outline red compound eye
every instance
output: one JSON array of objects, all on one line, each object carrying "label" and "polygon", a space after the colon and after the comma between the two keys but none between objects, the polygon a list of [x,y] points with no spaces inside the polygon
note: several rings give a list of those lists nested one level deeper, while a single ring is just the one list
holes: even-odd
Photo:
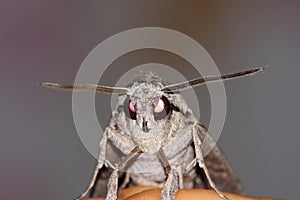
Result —
[{"label": "red compound eye", "polygon": [[130,100],[129,104],[129,108],[131,112],[136,112],[135,108],[132,102]]},{"label": "red compound eye", "polygon": [[125,100],[124,105],[124,111],[127,117],[128,117],[133,120],[136,120],[136,109],[134,105],[130,99],[129,97]]}]

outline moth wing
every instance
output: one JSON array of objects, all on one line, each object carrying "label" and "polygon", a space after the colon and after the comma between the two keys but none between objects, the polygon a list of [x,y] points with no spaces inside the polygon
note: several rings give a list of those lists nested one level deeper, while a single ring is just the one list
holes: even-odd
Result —
[{"label": "moth wing", "polygon": [[97,197],[105,197],[107,193],[107,186],[109,179],[110,176],[114,169],[108,168],[104,166],[99,172],[97,176],[97,178],[94,186],[92,190],[91,189],[91,193],[90,197],[96,198]]},{"label": "moth wing", "polygon": [[[91,197],[105,197],[107,193],[107,187],[109,179],[110,176],[113,171],[113,170],[111,167],[107,166],[108,167],[104,166],[100,169],[98,174],[96,180],[95,184],[91,192],[90,198]],[[114,163],[118,163],[118,162],[120,159],[120,154],[119,150],[115,147],[109,142],[107,143],[107,147],[106,154],[108,158],[109,156],[109,162],[113,164]],[[121,171],[120,172],[120,177],[119,175],[120,183],[122,183],[122,179],[124,179],[125,175],[125,173]]]},{"label": "moth wing", "polygon": [[[233,170],[230,164],[225,155],[222,151],[218,146],[217,143],[205,157],[204,160],[209,172],[209,173],[217,188],[223,191],[229,192],[237,194],[243,194],[243,191],[241,183],[238,177]],[[208,134],[206,127],[199,122],[198,124],[199,126],[198,131],[200,138],[203,142],[205,137],[205,140],[213,141],[212,137]],[[200,177],[202,181],[202,185],[198,183],[199,187],[210,188],[209,184],[205,178],[204,172],[201,171],[203,170],[197,170],[198,178]]]}]

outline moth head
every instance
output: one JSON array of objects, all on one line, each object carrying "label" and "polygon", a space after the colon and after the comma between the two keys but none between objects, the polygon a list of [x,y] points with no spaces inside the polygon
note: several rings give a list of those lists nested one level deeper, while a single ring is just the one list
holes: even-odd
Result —
[{"label": "moth head", "polygon": [[172,109],[172,105],[166,94],[161,91],[161,86],[147,83],[142,83],[131,89],[131,94],[127,96],[124,102],[124,111],[127,117],[128,118],[136,123],[136,124],[143,132],[147,133],[153,128],[161,126],[169,117],[171,113]]}]

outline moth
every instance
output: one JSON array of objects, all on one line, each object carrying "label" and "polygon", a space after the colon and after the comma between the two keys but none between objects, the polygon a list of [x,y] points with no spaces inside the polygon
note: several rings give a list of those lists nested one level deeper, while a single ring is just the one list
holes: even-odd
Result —
[{"label": "moth", "polygon": [[[76,199],[84,198],[93,188],[92,197],[103,196],[108,200],[116,200],[118,187],[127,187],[133,185],[143,185],[156,186],[162,188],[161,195],[161,200],[173,200],[179,188],[211,188],[223,199],[228,199],[222,191],[240,194],[242,190],[241,183],[222,152],[216,144],[204,159],[202,149],[204,137],[211,138],[206,127],[197,119],[182,97],[180,91],[207,83],[222,81],[252,75],[262,71],[266,67],[260,67],[239,72],[216,76],[202,77],[180,83],[168,85],[164,84],[159,77],[151,73],[135,81],[127,87],[113,87],[87,84],[83,85],[64,85],[53,83],[43,83],[42,86],[54,89],[83,91],[90,90],[107,94],[118,93],[118,98],[116,108],[113,112],[109,124],[100,140],[98,161],[87,189]],[[124,155],[121,161],[116,165],[111,164],[108,158],[116,156],[113,149],[121,151]],[[147,169],[149,168],[155,169],[148,173],[138,173],[140,169]],[[123,182],[119,183],[121,174]]]}]

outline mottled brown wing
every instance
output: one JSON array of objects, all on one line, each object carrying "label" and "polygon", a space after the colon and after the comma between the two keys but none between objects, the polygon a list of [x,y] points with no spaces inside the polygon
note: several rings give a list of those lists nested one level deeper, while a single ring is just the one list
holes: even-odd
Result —
[{"label": "mottled brown wing", "polygon": [[[235,174],[226,157],[219,147],[216,144],[212,149],[204,158],[207,167],[210,175],[218,189],[229,192],[237,194],[243,194],[242,186],[240,181],[237,175]],[[200,123],[199,124],[199,135],[202,141],[202,143],[206,135],[207,139],[213,141],[211,137],[211,136],[208,135],[208,132],[205,126]],[[201,172],[203,171],[198,169],[197,172],[202,181],[202,185],[198,184],[199,187],[210,188],[208,183],[203,172]]]}]

